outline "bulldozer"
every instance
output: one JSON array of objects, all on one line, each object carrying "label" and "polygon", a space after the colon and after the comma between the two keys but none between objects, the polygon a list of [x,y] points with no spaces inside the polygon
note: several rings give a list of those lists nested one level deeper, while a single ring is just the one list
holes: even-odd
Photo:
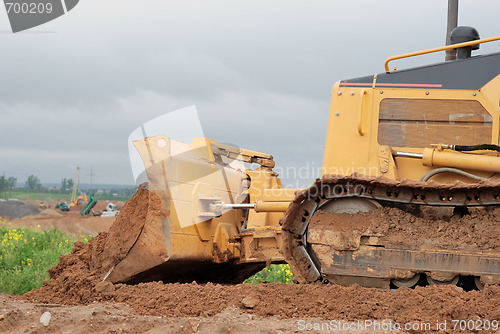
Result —
[{"label": "bulldozer", "polygon": [[[500,145],[500,53],[472,56],[472,52],[484,43],[500,40],[500,37],[481,39],[473,27],[457,27],[451,45],[390,57],[385,61],[385,72],[337,82],[333,85],[321,176],[307,189],[289,189],[282,186],[272,155],[219,143],[205,137],[194,138],[189,144],[163,134],[148,135],[132,142],[142,161],[147,179],[117,217],[123,227],[110,230],[106,248],[120,248],[119,254],[108,265],[105,280],[132,284],[145,281],[238,283],[272,263],[289,263],[297,283],[313,283],[356,284],[383,289],[421,284],[458,284],[465,281],[480,289],[486,284],[500,284],[500,250],[496,242],[499,233],[493,222],[482,219],[500,205]],[[457,50],[457,59],[403,70],[389,70],[389,62],[450,49]],[[466,225],[490,238],[482,244],[477,240],[469,242],[462,238],[472,238],[474,233],[461,232]],[[433,227],[443,223],[454,239],[435,241],[442,230]],[[119,236],[127,232],[126,242],[118,242]]]}]

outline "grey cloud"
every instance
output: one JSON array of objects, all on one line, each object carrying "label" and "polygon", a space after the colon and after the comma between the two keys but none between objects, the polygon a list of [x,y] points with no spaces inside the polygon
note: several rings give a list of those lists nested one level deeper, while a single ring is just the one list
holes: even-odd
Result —
[{"label": "grey cloud", "polygon": [[[62,17],[38,28],[54,32],[45,34],[28,33],[0,34],[2,49],[0,92],[0,112],[3,128],[0,134],[0,170],[24,180],[32,172],[29,167],[35,166],[43,182],[59,182],[61,177],[73,177],[76,166],[92,166],[99,171],[95,181],[102,183],[133,183],[127,157],[127,138],[131,131],[141,124],[161,114],[193,104],[197,105],[206,135],[219,141],[273,154],[280,166],[303,166],[308,162],[321,165],[331,89],[336,81],[383,71],[383,63],[387,56],[443,45],[446,23],[446,2],[426,1],[288,1],[150,1],[146,2],[85,0]],[[494,1],[461,0],[459,22],[476,26],[482,37],[497,35],[497,14],[500,4]],[[443,59],[442,54],[394,64],[399,68]],[[8,30],[5,23],[0,22],[0,29]],[[487,51],[495,47],[484,46],[481,51]]]}]

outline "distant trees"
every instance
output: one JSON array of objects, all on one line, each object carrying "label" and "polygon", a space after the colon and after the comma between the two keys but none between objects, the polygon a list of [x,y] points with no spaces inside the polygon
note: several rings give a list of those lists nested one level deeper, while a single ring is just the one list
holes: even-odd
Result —
[{"label": "distant trees", "polygon": [[33,191],[41,189],[41,183],[38,177],[34,175],[29,175],[31,176],[28,176],[25,186],[28,190]]},{"label": "distant trees", "polygon": [[13,191],[16,186],[17,182],[17,178],[13,177],[9,177],[7,180],[7,189],[9,192],[9,193]]},{"label": "distant trees", "polygon": [[11,177],[7,178],[4,176],[0,176],[0,192],[8,191],[12,191],[16,185],[17,181],[17,178]]},{"label": "distant trees", "polygon": [[60,192],[63,193],[68,193],[72,190],[74,183],[72,179],[68,179],[64,178],[61,181],[61,185]]},{"label": "distant trees", "polygon": [[4,194],[7,188],[7,182],[8,182],[6,178],[3,176],[1,176],[0,179],[0,193]]},{"label": "distant trees", "polygon": [[13,177],[6,178],[5,176],[0,176],[0,194],[3,194],[3,197],[5,197],[5,193],[8,192],[10,193],[15,188],[17,181],[17,179]]}]

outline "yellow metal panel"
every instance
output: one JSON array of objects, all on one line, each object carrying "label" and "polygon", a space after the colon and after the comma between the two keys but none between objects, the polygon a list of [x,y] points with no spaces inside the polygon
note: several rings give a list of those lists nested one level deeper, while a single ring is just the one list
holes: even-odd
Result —
[{"label": "yellow metal panel", "polygon": [[[394,99],[459,100],[476,101],[482,105],[492,117],[492,124],[489,128],[488,143],[499,144],[499,127],[500,111],[498,105],[500,98],[500,77],[496,77],[478,91],[465,90],[390,88],[371,88],[341,87],[338,82],[333,87],[323,165],[323,174],[330,174],[349,175],[356,173],[374,177],[381,176],[396,179],[409,179],[418,180],[424,174],[433,168],[424,165],[417,159],[387,157],[388,167],[385,162],[385,155],[381,156],[381,145],[377,142],[378,134],[379,105],[383,99]],[[423,153],[423,148],[390,147],[394,150],[417,153]],[[448,182],[456,180],[457,176],[437,175],[435,179],[442,182]],[[484,174],[478,171],[479,176]],[[382,167],[388,171],[383,172]],[[492,101],[497,101],[495,106]]]},{"label": "yellow metal panel", "polygon": [[378,149],[378,145],[374,146],[374,138],[376,138],[376,133],[373,126],[374,121],[373,102],[373,89],[363,89],[348,87],[339,87],[339,83],[336,83],[332,92],[332,96],[323,163],[323,174],[327,174],[350,175],[354,173],[358,173],[375,177],[380,175],[379,168],[379,162],[377,154]]}]

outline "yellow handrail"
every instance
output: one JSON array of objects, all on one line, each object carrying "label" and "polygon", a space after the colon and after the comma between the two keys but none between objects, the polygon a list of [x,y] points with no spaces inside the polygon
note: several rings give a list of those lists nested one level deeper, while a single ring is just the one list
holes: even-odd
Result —
[{"label": "yellow handrail", "polygon": [[493,41],[500,40],[500,36],[495,36],[497,37],[493,37],[482,39],[466,42],[450,45],[420,51],[403,54],[390,57],[386,59],[385,64],[385,69],[386,73],[390,73],[389,65],[388,65],[390,61],[420,55],[437,52],[452,49],[469,46]]},{"label": "yellow handrail", "polygon": [[364,88],[361,92],[361,103],[359,115],[358,124],[358,131],[359,135],[363,136],[365,133],[363,129],[364,108],[365,106],[365,96],[367,92]]}]

